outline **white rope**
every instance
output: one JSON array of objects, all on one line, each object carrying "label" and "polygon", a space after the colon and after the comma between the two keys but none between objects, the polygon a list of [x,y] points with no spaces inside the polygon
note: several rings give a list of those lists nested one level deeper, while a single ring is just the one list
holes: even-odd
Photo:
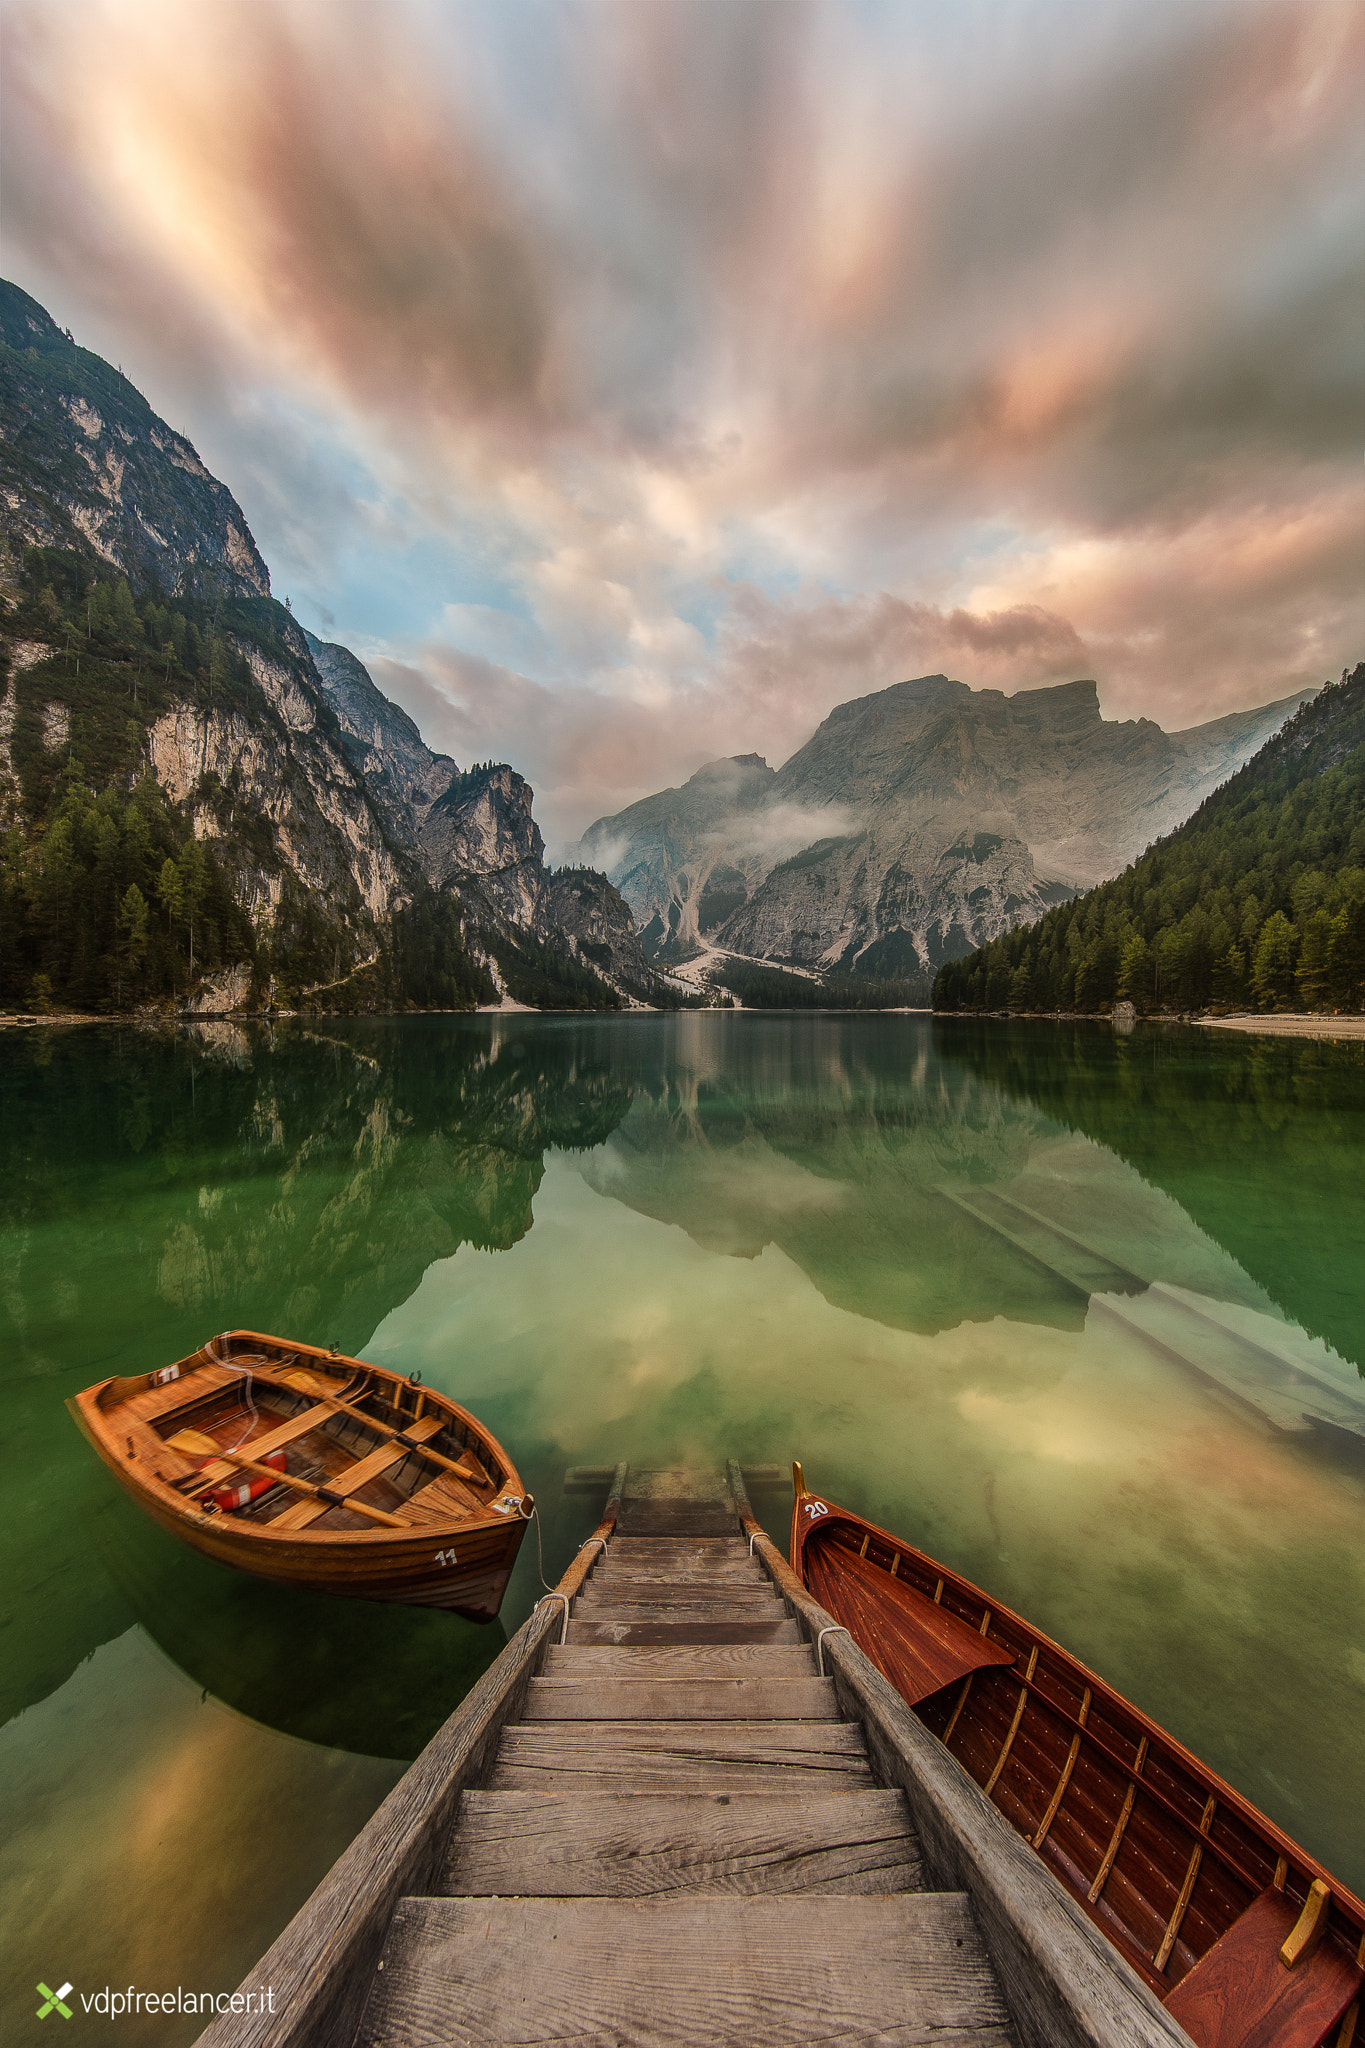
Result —
[{"label": "white rope", "polygon": [[830,1633],[843,1633],[853,1640],[850,1631],[840,1625],[828,1625],[820,1630],[816,1640],[817,1658],[817,1672],[820,1677],[825,1676],[823,1661],[823,1640]]},{"label": "white rope", "polygon": [[564,1604],[564,1617],[560,1641],[560,1646],[564,1645],[567,1639],[567,1632],[570,1616],[569,1596],[561,1592],[551,1590],[535,1603],[536,1608],[552,1600],[561,1600]]},{"label": "white rope", "polygon": [[551,1593],[555,1590],[544,1577],[543,1568],[543,1556],[541,1530],[541,1524],[537,1507],[533,1506],[529,1516],[525,1514],[524,1499],[518,1502],[518,1509],[524,1520],[535,1524],[537,1551],[537,1565],[540,1582],[547,1593]]},{"label": "white rope", "polygon": [[593,1536],[586,1539],[579,1547],[579,1553],[594,1544],[600,1545],[605,1555],[608,1545],[608,1539],[598,1536]]},{"label": "white rope", "polygon": [[754,1552],[754,1544],[766,1533],[760,1530],[752,1533],[749,1542],[749,1555],[752,1560]]}]

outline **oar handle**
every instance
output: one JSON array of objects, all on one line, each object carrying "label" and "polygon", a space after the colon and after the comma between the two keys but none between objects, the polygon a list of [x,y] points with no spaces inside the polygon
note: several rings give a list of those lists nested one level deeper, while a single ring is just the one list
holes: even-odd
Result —
[{"label": "oar handle", "polygon": [[216,1455],[237,1467],[327,1502],[386,1526],[403,1529],[411,1527],[398,1517],[353,1499],[335,1495],[332,1491],[233,1452],[219,1451]]},{"label": "oar handle", "polygon": [[402,1431],[371,1416],[338,1395],[321,1393],[319,1397],[323,1402],[340,1409],[366,1426],[393,1440],[398,1440],[415,1453],[452,1472],[462,1479],[489,1484],[488,1475],[481,1470],[473,1470],[426,1445],[413,1442]]}]

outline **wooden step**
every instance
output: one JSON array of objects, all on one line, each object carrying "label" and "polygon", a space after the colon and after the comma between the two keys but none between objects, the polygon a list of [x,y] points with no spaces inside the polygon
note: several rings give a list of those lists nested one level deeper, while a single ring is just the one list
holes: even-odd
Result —
[{"label": "wooden step", "polygon": [[633,1537],[622,1534],[614,1537],[599,1555],[607,1559],[659,1561],[667,1563],[753,1561],[748,1540],[737,1537],[701,1539],[654,1537]]},{"label": "wooden step", "polygon": [[454,1895],[639,1897],[687,1890],[741,1894],[811,1892],[850,1894],[924,1890],[924,1875],[902,1793],[877,1790],[830,1796],[761,1795],[554,1794],[468,1791],[464,1796],[446,1861],[433,1890]]},{"label": "wooden step", "polygon": [[547,1721],[696,1720],[764,1719],[769,1720],[837,1720],[839,1716],[832,1679],[815,1677],[629,1678],[583,1678],[544,1676],[530,1680],[522,1718],[527,1722]]},{"label": "wooden step", "polygon": [[773,1592],[772,1583],[757,1564],[751,1567],[746,1560],[714,1565],[691,1565],[674,1567],[665,1563],[656,1565],[646,1560],[621,1560],[606,1560],[592,1572],[587,1584],[626,1583],[655,1587],[667,1585],[688,1586],[750,1587]]},{"label": "wooden step", "polygon": [[872,1781],[861,1727],[847,1722],[653,1722],[645,1721],[525,1723],[504,1727],[487,1789],[501,1791],[564,1790],[618,1792],[721,1792],[867,1788]]},{"label": "wooden step", "polygon": [[742,1568],[728,1568],[724,1571],[649,1573],[634,1570],[604,1568],[592,1573],[583,1590],[596,1596],[612,1596],[630,1599],[731,1597],[775,1598],[775,1590],[765,1577]]},{"label": "wooden step", "polygon": [[368,2048],[430,2048],[459,2041],[466,2048],[525,2048],[554,2041],[604,2044],[726,2044],[726,2048],[802,2048],[802,2044],[879,2044],[879,2048],[1007,2048],[1011,2040],[1005,2009],[965,1895],[910,1893],[887,1897],[600,1899],[404,1899],[395,1911],[357,2037]]},{"label": "wooden step", "polygon": [[735,1525],[733,1515],[724,1519],[711,1515],[688,1517],[675,1513],[652,1509],[623,1524],[624,1529],[633,1535],[684,1538],[714,1538],[733,1534]]},{"label": "wooden step", "polygon": [[574,1611],[581,1614],[657,1620],[674,1613],[682,1620],[710,1615],[761,1620],[782,1618],[786,1612],[784,1604],[774,1597],[763,1594],[710,1592],[694,1588],[676,1590],[673,1596],[654,1597],[647,1591],[635,1589],[620,1596],[608,1588],[599,1593],[584,1592],[575,1602]]},{"label": "wooden step", "polygon": [[803,1678],[816,1676],[815,1656],[809,1646],[779,1647],[746,1643],[696,1647],[646,1646],[623,1647],[571,1644],[567,1647],[552,1646],[547,1652],[542,1671],[544,1677],[634,1679],[649,1677],[688,1679],[748,1677],[763,1678]]},{"label": "wooden step", "polygon": [[767,1619],[706,1617],[699,1619],[661,1618],[653,1614],[642,1620],[631,1621],[590,1612],[587,1616],[570,1618],[566,1642],[571,1646],[594,1644],[615,1646],[640,1645],[670,1646],[763,1645],[796,1645],[803,1640],[795,1620],[788,1618]]}]

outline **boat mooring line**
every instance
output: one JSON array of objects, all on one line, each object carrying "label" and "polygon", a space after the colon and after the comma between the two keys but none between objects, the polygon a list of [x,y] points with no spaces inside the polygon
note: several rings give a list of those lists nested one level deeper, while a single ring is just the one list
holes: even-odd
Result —
[{"label": "boat mooring line", "polygon": [[816,1640],[817,1662],[817,1675],[822,1678],[825,1676],[822,1645],[825,1637],[832,1633],[843,1633],[853,1639],[849,1630],[841,1625],[829,1625],[820,1629]]},{"label": "boat mooring line", "polygon": [[566,1641],[570,1615],[570,1609],[569,1596],[562,1592],[551,1589],[535,1603],[536,1608],[552,1600],[558,1599],[564,1602],[564,1617],[560,1642],[562,1647]]}]

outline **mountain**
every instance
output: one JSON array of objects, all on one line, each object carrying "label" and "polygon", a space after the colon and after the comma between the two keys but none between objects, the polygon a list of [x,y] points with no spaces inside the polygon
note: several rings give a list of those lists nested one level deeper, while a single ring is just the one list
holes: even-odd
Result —
[{"label": "mountain", "polygon": [[419,845],[421,824],[433,802],[447,790],[458,771],[452,758],[430,752],[413,720],[380,692],[361,661],[346,647],[319,640],[304,628],[303,635],[326,698],[342,727],[344,749],[370,794],[394,843],[410,851]]},{"label": "mountain", "polygon": [[911,680],[836,707],[808,742],[776,773],[755,754],[706,765],[683,787],[653,796],[589,827],[578,852],[605,869],[627,898],[655,958],[686,959],[705,939],[750,957],[863,975],[921,974],[1121,869],[1142,847],[1183,818],[1284,720],[1305,694],[1174,734],[1150,721],[1104,721],[1093,681],[1018,692],[976,691],[940,675]]},{"label": "mountain", "polygon": [[[237,501],[118,371],[75,344],[25,292],[0,283],[0,833],[0,1002],[104,1009],[172,1002],[194,1008],[464,1006],[505,992],[526,1003],[608,1008],[655,989],[627,909],[605,878],[549,875],[527,784],[505,765],[459,777],[453,761],[428,751],[411,719],[385,698],[349,650],[312,639],[270,594],[269,576]],[[423,835],[434,807],[459,781],[462,810],[485,821],[450,854],[444,818],[429,850]],[[519,895],[504,886],[509,861],[526,883]]]},{"label": "mountain", "polygon": [[1365,663],[1316,695],[1187,821],[1152,847],[1122,875],[1051,913],[1030,930],[1017,930],[939,971],[933,1005],[946,1010],[1107,1010],[1116,999],[1130,1000],[1138,1010],[1261,1009],[1365,1010],[1365,670]]}]

